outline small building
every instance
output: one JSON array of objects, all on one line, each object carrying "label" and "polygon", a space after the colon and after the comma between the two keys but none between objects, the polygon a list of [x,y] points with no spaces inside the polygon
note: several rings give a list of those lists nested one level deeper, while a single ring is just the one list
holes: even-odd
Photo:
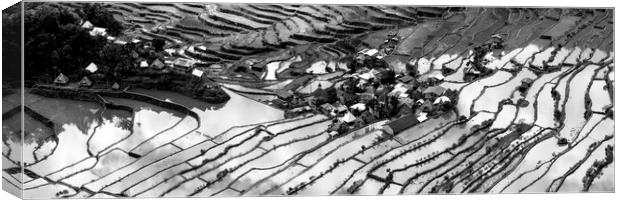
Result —
[{"label": "small building", "polygon": [[392,121],[388,123],[383,126],[383,131],[387,133],[392,135],[396,135],[401,132],[419,123],[416,116],[412,114],[408,114],[410,115],[407,115]]},{"label": "small building", "polygon": [[126,45],[127,43],[127,42],[123,40],[118,39],[114,41],[114,44],[122,45]]},{"label": "small building", "polygon": [[94,84],[93,83],[88,77],[84,76],[80,81],[79,83],[78,83],[80,87],[90,87]]},{"label": "small building", "polygon": [[444,96],[439,96],[441,97],[436,98],[433,104],[437,104],[450,103],[451,101],[448,97]]},{"label": "small building", "polygon": [[93,27],[91,31],[88,33],[92,36],[106,36],[107,34],[106,30],[105,28],[97,27]]},{"label": "small building", "polygon": [[88,21],[84,21],[81,26],[81,28],[86,29],[92,29],[94,26],[91,22],[87,20]]},{"label": "small building", "polygon": [[422,112],[418,114],[416,119],[420,122],[423,122],[427,120],[428,119],[427,115],[429,115],[425,112]]},{"label": "small building", "polygon": [[352,108],[350,109],[362,111],[366,110],[366,105],[363,103],[359,103],[355,104],[349,107]]},{"label": "small building", "polygon": [[348,111],[347,107],[344,105],[340,104],[334,107],[337,109],[335,109],[337,113],[342,113]]},{"label": "small building", "polygon": [[399,81],[406,84],[410,83],[413,79],[414,80],[416,79],[412,76],[408,75],[401,77],[397,80]]},{"label": "small building", "polygon": [[399,83],[394,86],[393,90],[388,93],[388,96],[396,96],[402,98],[410,97],[409,96],[409,94],[407,94],[407,91],[412,88],[411,87],[402,83]]},{"label": "small building", "polygon": [[522,85],[530,87],[528,86],[531,86],[533,84],[534,80],[530,78],[525,78],[523,79],[522,80]]},{"label": "small building", "polygon": [[54,83],[58,85],[64,85],[68,84],[69,80],[69,78],[65,75],[62,73],[61,73],[54,79]]},{"label": "small building", "polygon": [[172,56],[176,53],[176,49],[170,48],[168,48],[166,49],[163,50],[170,56]]},{"label": "small building", "polygon": [[325,113],[327,113],[333,116],[337,115],[336,114],[336,107],[331,104],[327,103],[323,103],[325,104],[320,105],[320,109]]},{"label": "small building", "polygon": [[149,67],[149,65],[147,61],[145,60],[140,61],[140,65],[139,63],[140,68],[145,68]]},{"label": "small building", "polygon": [[179,68],[187,70],[191,69],[195,63],[196,62],[185,58],[178,58],[173,61],[173,66]]},{"label": "small building", "polygon": [[192,75],[196,77],[201,78],[203,76],[204,72],[200,70],[196,69],[193,69],[192,71]]},{"label": "small building", "polygon": [[90,72],[91,73],[95,73],[98,69],[97,65],[95,63],[91,62],[85,69],[85,70]]},{"label": "small building", "polygon": [[444,80],[445,76],[442,74],[436,74],[433,76],[431,76],[437,80],[441,81]]},{"label": "small building", "polygon": [[368,73],[359,74],[358,77],[363,80],[367,81],[373,78],[375,78],[374,74],[370,73],[372,72],[366,72]]},{"label": "small building", "polygon": [[346,112],[342,117],[339,117],[339,120],[346,123],[350,123],[354,122],[357,118],[350,112]]},{"label": "small building", "polygon": [[443,87],[439,86],[434,86],[427,88],[423,93],[425,97],[425,98],[429,99],[443,95],[443,93],[447,90]]},{"label": "small building", "polygon": [[376,49],[370,49],[364,53],[364,55],[371,56],[375,56],[379,51]]},{"label": "small building", "polygon": [[313,109],[309,106],[302,106],[304,107],[299,107],[291,109],[290,112],[295,113],[301,113],[310,111]]},{"label": "small building", "polygon": [[119,84],[116,82],[110,87],[114,90],[119,90],[120,88],[120,84]]},{"label": "small building", "polygon": [[150,66],[153,68],[158,69],[163,69],[165,66],[165,64],[158,59],[155,59],[151,64]]},{"label": "small building", "polygon": [[275,99],[271,100],[271,105],[275,106],[279,108],[286,108],[290,105],[289,104],[288,102],[281,99]]}]

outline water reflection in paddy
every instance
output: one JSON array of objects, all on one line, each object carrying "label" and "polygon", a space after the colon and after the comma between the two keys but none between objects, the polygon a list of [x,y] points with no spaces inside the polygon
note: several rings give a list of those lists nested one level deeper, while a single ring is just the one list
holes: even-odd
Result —
[{"label": "water reflection in paddy", "polygon": [[211,104],[172,92],[165,91],[145,90],[134,90],[134,92],[147,94],[157,98],[164,98],[170,101],[186,106],[198,114],[201,126],[197,131],[209,137],[213,137],[231,127],[277,120],[284,119],[284,112],[281,110],[245,97],[238,94],[227,89],[223,90],[230,96],[230,100],[223,104]]},{"label": "water reflection in paddy", "polygon": [[[83,101],[76,101],[64,99],[46,98],[32,106],[34,110],[49,118],[60,127],[59,134],[60,147],[48,161],[32,166],[33,170],[44,175],[48,174],[70,165],[75,165],[74,169],[64,170],[63,175],[56,175],[57,178],[61,178],[75,171],[87,168],[93,165],[87,158],[91,156],[89,152],[94,155],[103,154],[110,150],[119,149],[123,151],[144,155],[170,142],[179,147],[188,147],[209,138],[203,133],[215,135],[230,127],[275,120],[283,118],[283,112],[273,108],[228,91],[232,99],[226,104],[213,105],[170,92],[154,91],[139,91],[155,96],[170,97],[163,100],[175,102],[182,102],[181,105],[187,106],[199,115],[200,121],[203,126],[196,132],[198,121],[186,114],[135,100],[105,97],[106,100],[115,104],[128,106],[134,109],[134,113],[104,109],[99,104]],[[81,176],[77,178],[69,178],[70,181],[82,182],[88,179]],[[106,167],[100,167],[99,171],[108,171]],[[265,117],[257,117],[251,113],[260,114]],[[133,130],[133,134],[129,135],[129,130]],[[127,121],[133,117],[133,122]],[[41,149],[50,149],[48,146]]]},{"label": "water reflection in paddy", "polygon": [[[55,171],[80,161],[104,150],[115,142],[119,141],[129,133],[131,114],[125,111],[105,109],[100,105],[93,102],[81,101],[53,98],[42,98],[41,100],[30,105],[32,109],[46,118],[50,119],[58,128],[58,143],[53,153],[46,159],[30,167],[30,169],[42,175],[48,174]],[[36,152],[50,150],[51,145],[44,145]]]}]

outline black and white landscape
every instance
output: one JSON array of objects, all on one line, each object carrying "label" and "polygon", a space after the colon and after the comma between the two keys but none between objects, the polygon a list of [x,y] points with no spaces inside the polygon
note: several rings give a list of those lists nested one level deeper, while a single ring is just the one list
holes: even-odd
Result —
[{"label": "black and white landscape", "polygon": [[[23,198],[198,197],[225,196],[322,195],[383,195],[445,193],[519,193],[614,192],[614,90],[613,9],[599,8],[441,7],[374,5],[147,3],[97,3],[25,2],[3,11],[4,34],[19,35],[21,13],[24,20],[24,90],[17,84],[5,83],[3,89],[2,163],[3,189],[15,194],[23,190]],[[19,41],[4,40],[3,46],[20,46]]]}]

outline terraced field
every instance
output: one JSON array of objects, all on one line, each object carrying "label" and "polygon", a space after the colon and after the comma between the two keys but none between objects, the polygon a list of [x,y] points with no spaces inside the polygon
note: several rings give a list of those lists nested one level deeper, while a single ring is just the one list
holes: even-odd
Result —
[{"label": "terraced field", "polygon": [[[169,92],[145,90],[131,90],[123,93],[133,97],[103,92],[90,99],[74,100],[27,91],[25,105],[27,109],[25,121],[38,128],[26,131],[51,138],[20,144],[17,139],[3,137],[3,184],[24,189],[24,198],[75,197],[184,197],[284,195],[378,195],[445,193],[519,193],[599,191],[613,192],[613,164],[600,165],[614,146],[613,91],[614,87],[613,10],[508,8],[426,8],[399,6],[224,4],[109,3],[105,5],[125,24],[140,27],[126,33],[126,37],[162,38],[184,55],[208,65],[219,64],[226,66],[223,72],[208,75],[223,86],[232,99],[222,105],[213,105]],[[393,136],[385,132],[382,126],[394,119],[382,119],[342,134],[330,130],[335,117],[313,112],[285,119],[284,110],[265,103],[277,98],[276,91],[284,89],[310,95],[319,88],[336,87],[354,76],[347,72],[349,62],[358,51],[365,48],[380,48],[388,34],[395,33],[400,40],[391,54],[385,54],[383,58],[393,70],[415,71],[422,77],[438,74],[446,76],[436,85],[457,91],[455,110],[432,117]],[[494,72],[473,80],[467,78],[468,63],[473,56],[472,48],[492,40],[494,34],[501,34],[506,46],[484,56],[490,60],[484,66]],[[7,108],[18,96],[3,96],[3,133],[15,130],[6,123],[19,116]],[[264,67],[266,71],[234,72],[239,67]],[[526,89],[518,89],[527,78],[532,81]],[[292,71],[303,72],[300,76],[291,75]]]}]

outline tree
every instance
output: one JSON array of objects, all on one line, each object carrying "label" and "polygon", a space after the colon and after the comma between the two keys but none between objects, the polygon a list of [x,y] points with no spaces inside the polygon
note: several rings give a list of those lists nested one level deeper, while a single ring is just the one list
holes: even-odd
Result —
[{"label": "tree", "polygon": [[[48,75],[55,76],[58,72],[52,66],[56,66],[58,71],[75,73],[74,72],[79,71],[80,66],[85,66],[97,55],[96,50],[100,48],[104,43],[92,37],[84,30],[79,27],[79,16],[64,7],[53,7],[45,3],[31,4],[25,4],[24,27],[25,35],[24,39],[25,57],[25,78],[28,79],[43,75]],[[69,76],[76,74],[66,74]]]},{"label": "tree", "polygon": [[528,101],[524,99],[519,99],[517,102],[517,106],[522,107],[527,107],[529,105],[529,101]]},{"label": "tree", "polygon": [[17,3],[2,11],[2,25],[3,29],[2,34],[3,38],[2,43],[2,61],[3,65],[2,70],[3,87],[10,85],[13,87],[20,87],[21,83],[21,58],[20,54],[22,49],[21,42],[21,4]]},{"label": "tree", "polygon": [[331,87],[324,90],[326,91],[322,93],[321,92],[319,97],[318,95],[319,103],[319,104],[328,103],[333,103],[337,101],[338,100],[337,91],[334,87]]},{"label": "tree", "polygon": [[131,66],[131,62],[132,58],[130,56],[130,50],[123,47],[123,46],[112,44],[106,44],[100,52],[101,57],[99,59],[99,63],[103,64],[103,66],[107,66],[108,70],[102,70],[107,74],[109,78],[114,79],[119,78],[114,75],[118,70],[125,69]]},{"label": "tree", "polygon": [[341,135],[342,135],[348,132],[349,131],[349,127],[345,124],[344,123],[340,124],[337,130],[338,134]]},{"label": "tree", "polygon": [[[91,4],[83,4],[82,9],[75,10],[62,6],[57,6],[47,3],[25,3],[24,22],[25,74],[25,79],[30,80],[52,80],[60,71],[74,80],[81,77],[85,66],[92,62],[98,63],[102,73],[111,73],[112,71],[104,69],[115,69],[120,66],[127,66],[130,61],[128,58],[129,53],[127,52],[119,45],[107,42],[105,38],[90,36],[88,32],[80,27],[81,16],[88,17],[110,15],[103,7],[99,6],[91,7]],[[97,20],[115,20],[111,18]],[[113,23],[115,22],[109,21],[105,23]]]},{"label": "tree", "polygon": [[165,46],[165,40],[158,38],[156,38],[152,40],[153,47],[154,47],[157,52],[163,51],[163,47]]},{"label": "tree", "polygon": [[381,84],[389,84],[394,83],[396,79],[395,76],[395,72],[392,70],[387,70],[381,73],[381,75],[380,80]]},{"label": "tree", "polygon": [[99,3],[83,3],[82,9],[78,10],[78,14],[84,19],[90,21],[94,25],[100,27],[106,28],[107,33],[114,36],[118,35],[122,32],[123,28],[122,24],[114,18],[111,12],[110,12]]}]

